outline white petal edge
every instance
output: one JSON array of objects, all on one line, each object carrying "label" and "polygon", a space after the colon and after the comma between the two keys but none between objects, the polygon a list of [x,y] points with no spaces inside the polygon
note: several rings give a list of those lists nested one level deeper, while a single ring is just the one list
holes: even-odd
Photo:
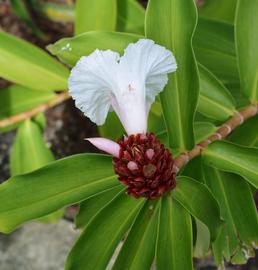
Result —
[{"label": "white petal edge", "polygon": [[71,72],[68,82],[69,91],[75,102],[76,107],[80,109],[90,120],[98,125],[104,124],[111,105],[110,96],[113,88],[116,88],[116,78],[118,66],[119,54],[111,51],[112,50],[102,51],[97,49],[93,53],[86,57],[86,56],[81,57]]}]

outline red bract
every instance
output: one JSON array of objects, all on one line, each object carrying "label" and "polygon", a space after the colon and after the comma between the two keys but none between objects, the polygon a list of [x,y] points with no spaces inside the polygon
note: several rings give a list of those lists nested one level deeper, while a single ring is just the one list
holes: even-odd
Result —
[{"label": "red bract", "polygon": [[127,186],[127,193],[135,198],[144,197],[151,199],[155,199],[161,196],[165,193],[176,187],[175,174],[172,170],[174,161],[168,149],[165,148],[155,136],[155,135],[151,133],[146,135],[142,134],[132,135],[119,141],[118,142],[121,148],[118,158],[113,158],[114,169],[120,182]]}]

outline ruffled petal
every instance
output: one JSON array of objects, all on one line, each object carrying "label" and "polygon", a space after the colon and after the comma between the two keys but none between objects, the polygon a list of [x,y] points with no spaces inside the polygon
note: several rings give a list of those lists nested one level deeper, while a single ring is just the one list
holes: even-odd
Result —
[{"label": "ruffled petal", "polygon": [[172,52],[148,39],[140,39],[137,43],[131,44],[126,48],[124,56],[122,56],[120,60],[120,64],[126,67],[128,67],[128,71],[131,77],[139,83],[143,82],[146,88],[144,89],[146,97],[146,102],[151,104],[155,101],[155,96],[161,92],[164,88],[167,83],[168,79],[168,73],[174,72],[177,68],[176,60],[172,53]]},{"label": "ruffled petal", "polygon": [[104,124],[106,118],[111,105],[111,99],[112,89],[116,88],[117,74],[119,54],[109,50],[105,51],[95,50],[92,54],[86,57],[85,56],[80,59],[72,70],[68,81],[69,91],[74,100],[77,107],[89,118],[98,125]]}]

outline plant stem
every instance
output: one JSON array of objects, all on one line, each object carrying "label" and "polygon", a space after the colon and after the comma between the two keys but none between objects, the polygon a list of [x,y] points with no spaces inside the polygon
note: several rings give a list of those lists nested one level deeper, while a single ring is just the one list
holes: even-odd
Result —
[{"label": "plant stem", "polygon": [[241,125],[247,120],[257,115],[258,113],[258,104],[254,105],[254,104],[248,106],[242,110],[238,112],[227,121],[218,128],[215,133],[205,140],[195,146],[191,151],[184,153],[180,155],[175,159],[174,166],[173,170],[178,174],[179,170],[191,160],[196,157],[200,155],[205,148],[214,141],[223,139],[227,137],[234,129]]},{"label": "plant stem", "polygon": [[18,122],[25,120],[34,116],[41,112],[43,112],[50,108],[55,106],[61,103],[70,98],[68,92],[64,92],[60,94],[59,94],[54,98],[51,100],[36,107],[29,111],[18,114],[2,120],[0,120],[0,128],[4,128],[10,125],[12,125]]}]

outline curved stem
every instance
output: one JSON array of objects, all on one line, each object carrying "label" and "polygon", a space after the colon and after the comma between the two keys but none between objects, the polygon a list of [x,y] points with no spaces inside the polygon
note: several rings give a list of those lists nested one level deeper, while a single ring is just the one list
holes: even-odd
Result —
[{"label": "curved stem", "polygon": [[18,114],[2,120],[0,120],[0,128],[4,128],[10,125],[12,125],[18,122],[25,120],[34,116],[41,112],[43,112],[50,108],[55,106],[61,103],[70,98],[68,92],[64,92],[62,93],[57,95],[56,97],[49,101],[40,105],[29,111]]},{"label": "curved stem", "polygon": [[256,105],[253,104],[248,106],[242,110],[238,112],[227,121],[218,128],[215,133],[205,140],[195,146],[191,151],[184,153],[180,155],[175,159],[173,171],[174,170],[177,174],[181,168],[185,165],[192,159],[200,155],[205,148],[214,141],[223,139],[227,137],[233,130],[242,124],[247,120],[257,115],[258,113],[258,104]]}]

